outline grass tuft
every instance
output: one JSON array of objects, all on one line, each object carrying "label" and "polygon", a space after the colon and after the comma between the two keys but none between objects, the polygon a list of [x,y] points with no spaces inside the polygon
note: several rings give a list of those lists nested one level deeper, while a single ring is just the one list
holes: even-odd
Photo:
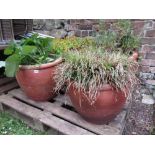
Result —
[{"label": "grass tuft", "polygon": [[65,61],[65,62],[58,67],[57,70],[55,77],[55,80],[57,84],[55,89],[60,90],[65,83],[67,81],[74,84],[78,90],[82,90],[84,93],[88,94],[89,98],[92,100],[92,104],[95,101],[98,93],[98,90],[102,88],[104,84],[109,84],[115,88],[124,92],[129,97],[134,87],[137,83],[138,79],[136,75],[138,68],[138,63],[132,60],[130,60],[128,55],[122,53],[117,51],[109,52],[105,51],[101,48],[93,49],[95,48],[85,49],[85,51],[72,51],[68,52],[64,55]]}]

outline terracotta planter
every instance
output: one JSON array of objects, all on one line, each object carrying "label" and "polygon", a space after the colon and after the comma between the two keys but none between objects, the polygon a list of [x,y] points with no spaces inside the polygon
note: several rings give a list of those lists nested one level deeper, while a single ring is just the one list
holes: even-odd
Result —
[{"label": "terracotta planter", "polygon": [[35,65],[31,65],[19,66],[19,69],[16,75],[16,78],[21,88],[30,99],[38,101],[45,101],[51,99],[54,95],[55,94],[53,88],[55,87],[55,83],[53,78],[52,78],[55,72],[56,66],[63,61],[61,57],[53,62],[45,64],[39,65],[40,66]]},{"label": "terracotta planter", "polygon": [[139,55],[138,52],[134,51],[136,52],[132,52],[134,53],[128,58],[135,61],[139,61],[138,60]]},{"label": "terracotta planter", "polygon": [[123,107],[125,103],[126,99],[125,94],[121,91],[116,90],[116,89],[109,85],[105,85],[102,90],[100,90],[99,89],[97,98],[94,104],[92,106],[88,99],[88,95],[84,94],[82,91],[78,91],[73,85],[71,85],[68,91],[68,93],[72,102],[72,103],[79,114],[86,120],[93,123],[98,124],[103,124],[108,122],[112,120],[119,114]]}]

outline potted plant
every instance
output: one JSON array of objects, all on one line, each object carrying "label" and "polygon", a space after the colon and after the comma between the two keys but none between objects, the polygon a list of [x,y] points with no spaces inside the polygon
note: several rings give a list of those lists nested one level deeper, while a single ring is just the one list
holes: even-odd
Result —
[{"label": "potted plant", "polygon": [[132,31],[132,25],[130,21],[131,20],[125,20],[121,19],[114,23],[113,24],[109,30],[108,28],[107,30],[105,21],[101,20],[100,21],[100,29],[98,33],[96,34],[95,41],[96,46],[101,47],[105,50],[110,52],[111,51],[115,50],[116,51],[121,51],[121,52],[129,55],[132,60],[138,61],[138,49],[140,44],[140,40],[138,36],[134,35],[134,34]]},{"label": "potted plant", "polygon": [[5,70],[6,76],[11,77],[17,76],[16,77],[16,78],[20,86],[29,98],[34,99],[32,100],[43,101],[48,100],[53,97],[55,93],[54,92],[53,88],[55,87],[55,80],[54,82],[53,77],[55,70],[56,66],[62,62],[62,59],[60,55],[56,53],[52,53],[52,42],[51,38],[43,38],[38,36],[40,35],[34,33],[31,37],[22,39],[19,43],[13,42],[5,49],[4,54],[9,55],[5,62]]},{"label": "potted plant", "polygon": [[[134,87],[138,80],[136,76],[136,69],[138,66],[137,62],[130,60],[127,55],[119,52],[108,52],[103,50],[103,48],[97,48],[95,51],[93,47],[93,50],[77,51],[73,51],[65,53],[64,57],[66,61],[58,67],[56,72],[60,74],[56,74],[54,78],[56,82],[55,90],[60,90],[63,85],[67,82],[68,86],[67,88],[67,92],[71,100],[73,105],[79,114],[85,119],[90,122],[98,124],[106,123],[110,121],[115,118],[117,114],[121,111],[126,100],[130,95]],[[134,66],[134,70],[132,69]]]}]

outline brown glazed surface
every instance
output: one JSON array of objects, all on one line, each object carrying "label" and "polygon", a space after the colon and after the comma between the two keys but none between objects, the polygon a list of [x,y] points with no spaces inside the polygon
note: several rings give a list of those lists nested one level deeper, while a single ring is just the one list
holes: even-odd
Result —
[{"label": "brown glazed surface", "polygon": [[20,67],[16,75],[16,78],[21,88],[30,99],[38,101],[45,101],[50,99],[55,95],[54,92],[53,88],[55,87],[55,83],[53,78],[52,78],[54,75],[56,67],[60,62],[61,64],[62,59],[59,59],[51,63],[45,65],[45,64],[38,67],[37,65],[35,69],[35,67],[30,65],[31,66],[20,66]]},{"label": "brown glazed surface", "polygon": [[121,91],[119,91],[113,88],[109,85],[106,85],[103,89],[99,91],[96,101],[94,102],[92,106],[91,104],[87,97],[82,92],[81,90],[80,92],[72,85],[71,85],[68,91],[68,93],[72,102],[73,105],[79,114],[86,120],[93,123],[98,124],[103,124],[107,123],[115,118],[120,112],[125,104],[126,98],[123,92]]}]

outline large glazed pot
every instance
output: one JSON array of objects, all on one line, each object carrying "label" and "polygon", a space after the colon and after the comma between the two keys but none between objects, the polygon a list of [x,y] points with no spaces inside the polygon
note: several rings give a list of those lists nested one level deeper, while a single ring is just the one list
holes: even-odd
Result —
[{"label": "large glazed pot", "polygon": [[112,120],[119,114],[122,109],[124,104],[125,104],[126,99],[125,94],[121,91],[116,89],[109,85],[105,85],[102,90],[99,90],[98,93],[96,101],[91,105],[91,103],[88,99],[88,95],[84,94],[83,92],[78,90],[72,83],[69,88],[68,93],[73,105],[79,114],[86,120],[93,123],[98,124],[103,124],[108,122]]},{"label": "large glazed pot", "polygon": [[16,78],[21,88],[30,99],[38,101],[45,101],[51,99],[55,94],[53,89],[55,86],[55,82],[53,78],[55,71],[57,65],[62,62],[62,58],[59,58],[53,62],[37,66],[35,65],[31,65],[19,66],[19,69],[16,75]]}]

